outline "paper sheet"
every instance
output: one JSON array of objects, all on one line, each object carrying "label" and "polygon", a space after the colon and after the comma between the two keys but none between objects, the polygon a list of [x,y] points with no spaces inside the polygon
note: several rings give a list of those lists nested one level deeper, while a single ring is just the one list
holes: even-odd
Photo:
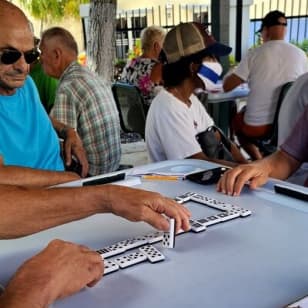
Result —
[{"label": "paper sheet", "polygon": [[299,300],[298,300],[295,302],[287,305],[285,308],[308,308],[308,295],[306,295],[306,296]]}]

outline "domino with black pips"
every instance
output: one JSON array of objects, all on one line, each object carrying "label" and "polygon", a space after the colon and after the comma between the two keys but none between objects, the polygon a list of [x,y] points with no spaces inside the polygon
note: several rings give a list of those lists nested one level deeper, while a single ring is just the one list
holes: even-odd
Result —
[{"label": "domino with black pips", "polygon": [[140,247],[139,250],[142,253],[147,256],[148,260],[152,263],[160,262],[161,261],[165,260],[165,258],[163,254],[157,249],[154,246],[150,245],[145,245],[147,246]]},{"label": "domino with black pips", "polygon": [[131,239],[120,241],[121,242],[117,243],[125,248],[125,251],[141,246],[147,244],[148,242],[147,238],[143,236],[139,236],[141,237],[136,237]]},{"label": "domino with black pips", "polygon": [[169,220],[169,230],[168,232],[164,232],[163,237],[163,246],[167,248],[174,248],[175,244],[175,232],[176,228],[175,223],[175,219],[171,218]]},{"label": "domino with black pips", "polygon": [[133,253],[118,257],[113,260],[116,264],[118,264],[120,268],[125,268],[142,262],[146,260],[147,260],[147,256],[144,254],[140,252],[133,252]]},{"label": "domino with black pips", "polygon": [[159,231],[153,233],[151,233],[144,236],[147,240],[149,245],[150,244],[155,243],[163,240],[163,232]]},{"label": "domino with black pips", "polygon": [[174,199],[176,202],[181,204],[186,202],[190,200],[193,195],[195,195],[195,193],[193,192],[187,192],[183,194],[174,198]]},{"label": "domino with black pips", "polygon": [[196,233],[198,233],[206,230],[206,226],[202,224],[196,220],[194,220],[190,219],[189,222],[190,222],[191,230]]},{"label": "domino with black pips", "polygon": [[223,222],[227,221],[240,217],[240,213],[236,211],[227,211],[220,213],[216,214],[216,216],[220,217],[222,223]]},{"label": "domino with black pips", "polygon": [[119,265],[114,262],[111,260],[104,260],[104,275],[111,273],[115,271],[119,270]]},{"label": "domino with black pips", "polygon": [[202,195],[198,194],[193,194],[195,195],[191,196],[190,200],[193,201],[206,205],[213,208],[225,211],[238,211],[242,214],[239,215],[242,217],[246,217],[250,215],[251,215],[251,211],[240,207],[238,206],[227,203]]},{"label": "domino with black pips", "polygon": [[112,245],[96,250],[103,258],[106,258],[120,254],[126,251],[126,248],[124,246],[117,243],[117,244]]},{"label": "domino with black pips", "polygon": [[202,219],[199,219],[196,221],[202,224],[207,227],[211,225],[213,225],[221,222],[221,218],[216,215],[212,215]]},{"label": "domino with black pips", "polygon": [[212,198],[207,197],[199,194],[195,194],[195,195],[191,197],[191,201],[194,201],[199,203],[204,204],[210,207],[224,211],[229,209],[228,205],[225,203]]},{"label": "domino with black pips", "polygon": [[253,213],[251,211],[246,209],[242,208],[240,212],[240,216],[242,217],[246,217],[251,215]]}]

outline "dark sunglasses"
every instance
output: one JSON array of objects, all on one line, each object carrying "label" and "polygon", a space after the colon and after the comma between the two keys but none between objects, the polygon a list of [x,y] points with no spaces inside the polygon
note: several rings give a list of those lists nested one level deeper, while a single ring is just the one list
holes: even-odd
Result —
[{"label": "dark sunglasses", "polygon": [[40,54],[38,50],[37,49],[33,49],[25,52],[21,52],[15,49],[6,49],[8,50],[0,51],[0,60],[2,64],[8,65],[12,64],[19,60],[22,55],[23,55],[25,60],[27,64],[30,64],[34,62],[38,58]]}]

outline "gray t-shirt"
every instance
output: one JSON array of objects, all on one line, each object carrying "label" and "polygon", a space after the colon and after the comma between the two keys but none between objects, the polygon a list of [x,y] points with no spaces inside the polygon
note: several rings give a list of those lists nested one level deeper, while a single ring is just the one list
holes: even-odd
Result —
[{"label": "gray t-shirt", "polygon": [[[284,143],[282,144],[281,149],[290,155],[298,161],[302,163],[308,162],[308,105],[306,107],[303,114],[299,118],[291,133]],[[305,185],[306,187],[307,183],[307,178]]]}]

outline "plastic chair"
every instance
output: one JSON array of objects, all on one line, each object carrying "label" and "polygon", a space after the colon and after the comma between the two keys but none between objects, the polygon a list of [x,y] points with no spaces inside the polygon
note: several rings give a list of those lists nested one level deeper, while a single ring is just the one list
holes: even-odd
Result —
[{"label": "plastic chair", "polygon": [[285,83],[282,87],[281,87],[277,103],[275,114],[270,133],[264,138],[260,139],[257,139],[253,141],[254,144],[259,147],[260,151],[262,152],[264,156],[267,156],[273,153],[277,150],[278,138],[278,121],[280,109],[284,98],[293,83],[293,81]]},{"label": "plastic chair", "polygon": [[144,140],[145,132],[145,123],[146,121],[144,109],[144,101],[139,89],[134,85],[126,83],[121,82],[117,82],[112,85],[112,90],[117,107],[119,113],[120,123],[122,130],[127,133],[132,132],[139,133]]}]

